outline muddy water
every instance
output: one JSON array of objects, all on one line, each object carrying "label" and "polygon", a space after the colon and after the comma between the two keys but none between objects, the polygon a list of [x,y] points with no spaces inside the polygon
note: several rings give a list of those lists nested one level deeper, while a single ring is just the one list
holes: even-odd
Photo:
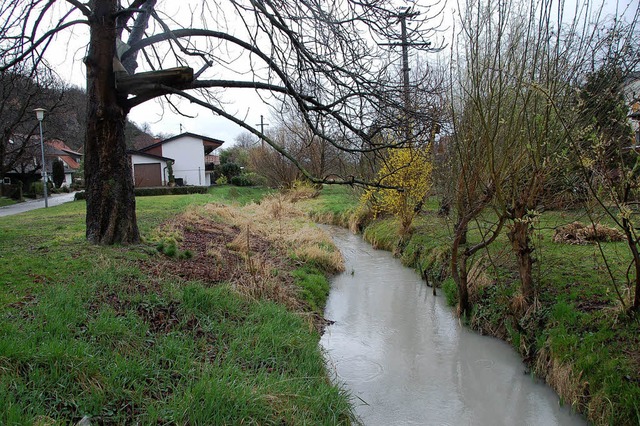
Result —
[{"label": "muddy water", "polygon": [[339,228],[327,228],[345,257],[346,272],[334,278],[325,316],[336,323],[328,327],[320,342],[327,354],[327,360],[338,381],[353,395],[357,413],[366,425],[584,425],[584,419],[571,413],[567,407],[560,407],[558,398],[552,390],[524,373],[525,368],[519,357],[510,346],[496,339],[478,335],[461,326],[442,296],[434,297],[414,271],[403,266],[387,252],[374,250],[359,237]]}]

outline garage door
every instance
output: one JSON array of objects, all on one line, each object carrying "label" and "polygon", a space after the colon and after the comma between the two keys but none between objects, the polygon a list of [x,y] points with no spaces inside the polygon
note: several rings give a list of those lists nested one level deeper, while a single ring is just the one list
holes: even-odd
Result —
[{"label": "garage door", "polygon": [[134,182],[136,187],[147,187],[162,186],[162,182],[161,163],[155,163],[153,164],[138,164],[134,165]]}]

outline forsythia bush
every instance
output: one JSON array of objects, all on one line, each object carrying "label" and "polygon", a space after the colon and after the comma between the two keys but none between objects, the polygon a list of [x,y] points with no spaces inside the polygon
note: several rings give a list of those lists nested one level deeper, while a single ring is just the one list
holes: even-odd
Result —
[{"label": "forsythia bush", "polygon": [[382,214],[392,214],[400,219],[401,233],[406,234],[409,230],[411,225],[431,187],[432,166],[429,148],[420,148],[408,147],[390,150],[387,160],[378,173],[378,181],[382,185],[399,189],[370,188],[363,195],[360,202],[364,205],[369,205],[375,215]]}]

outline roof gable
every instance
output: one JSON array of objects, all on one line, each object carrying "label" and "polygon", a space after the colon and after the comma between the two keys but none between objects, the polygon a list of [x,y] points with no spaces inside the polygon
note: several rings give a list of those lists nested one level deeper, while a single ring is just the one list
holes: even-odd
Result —
[{"label": "roof gable", "polygon": [[164,161],[174,161],[174,159],[157,155],[147,153],[140,150],[128,150],[126,151],[129,156],[134,155],[138,155],[144,157],[161,160]]},{"label": "roof gable", "polygon": [[186,132],[181,134],[168,138],[153,144],[140,149],[139,152],[144,152],[152,149],[162,145],[168,142],[171,142],[184,137],[190,137],[202,140],[204,145],[211,147],[214,149],[222,145],[224,141],[217,139],[204,136],[188,132]]}]

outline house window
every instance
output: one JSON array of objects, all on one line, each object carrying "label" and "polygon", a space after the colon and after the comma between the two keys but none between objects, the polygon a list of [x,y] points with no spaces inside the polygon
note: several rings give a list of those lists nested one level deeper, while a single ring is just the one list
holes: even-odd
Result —
[{"label": "house window", "polygon": [[10,185],[11,183],[11,178],[7,177],[4,177],[3,180],[3,184]]}]

